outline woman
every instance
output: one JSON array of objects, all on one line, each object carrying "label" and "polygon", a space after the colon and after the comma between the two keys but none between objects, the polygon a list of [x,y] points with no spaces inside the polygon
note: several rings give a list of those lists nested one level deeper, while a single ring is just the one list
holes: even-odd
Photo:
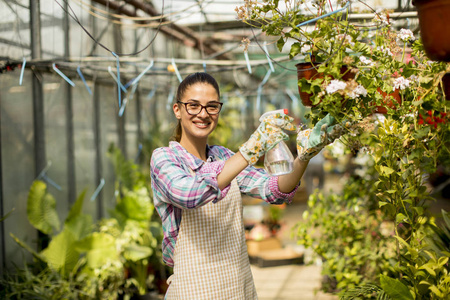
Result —
[{"label": "woman", "polygon": [[207,138],[217,125],[221,106],[219,88],[214,78],[206,73],[196,73],[188,76],[183,80],[178,88],[176,102],[173,106],[173,111],[178,121],[175,139],[166,147],[159,148],[154,151],[151,160],[151,175],[155,206],[162,220],[164,235],[162,246],[164,262],[169,266],[173,267],[174,273],[168,280],[170,284],[165,299],[201,300],[222,299],[257,299],[246,248],[242,215],[241,193],[260,198],[271,204],[289,203],[295,193],[310,158],[330,141],[323,126],[319,132],[318,144],[308,145],[309,137],[314,135],[312,131],[299,133],[299,159],[295,160],[293,173],[277,177],[271,177],[264,170],[251,166],[268,150],[287,136],[281,129],[295,130],[291,117],[278,115],[265,119],[247,142],[242,145],[236,154],[223,146],[208,146]]}]

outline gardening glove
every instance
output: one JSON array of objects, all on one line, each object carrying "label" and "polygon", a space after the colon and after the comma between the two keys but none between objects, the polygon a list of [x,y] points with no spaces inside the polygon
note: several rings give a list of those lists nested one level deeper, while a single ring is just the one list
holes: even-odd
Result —
[{"label": "gardening glove", "polygon": [[255,132],[251,136],[248,141],[243,144],[239,149],[240,152],[250,165],[254,165],[258,160],[262,156],[269,150],[273,148],[276,144],[283,140],[288,140],[288,135],[282,131],[283,129],[291,131],[296,131],[296,126],[292,124],[293,118],[281,113],[276,113],[267,116],[261,120],[261,123]]},{"label": "gardening glove", "polygon": [[328,114],[321,120],[315,125],[313,129],[308,129],[299,131],[297,138],[297,146],[298,158],[303,161],[308,161],[317,154],[327,145],[333,142],[337,138],[341,136],[343,131],[343,127],[339,124],[336,124],[336,119]]}]

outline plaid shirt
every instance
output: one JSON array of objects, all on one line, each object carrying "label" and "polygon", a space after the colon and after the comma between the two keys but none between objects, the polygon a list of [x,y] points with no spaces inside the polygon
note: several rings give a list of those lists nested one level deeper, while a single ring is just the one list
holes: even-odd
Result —
[{"label": "plaid shirt", "polygon": [[[177,142],[170,142],[169,147],[160,147],[153,152],[150,164],[151,170],[151,184],[153,192],[153,200],[156,209],[161,218],[164,235],[162,244],[163,260],[169,266],[173,267],[173,254],[182,217],[182,210],[196,208],[211,202],[215,203],[225,197],[231,185],[222,190],[218,188],[217,176],[222,170],[226,160],[235,154],[232,151],[222,146],[207,146],[207,154],[208,158],[206,162],[192,155]],[[249,166],[236,177],[241,192],[255,198],[259,198],[269,203],[274,204],[290,203],[298,187],[288,194],[280,192],[278,188],[278,177],[270,177],[265,170]]]}]

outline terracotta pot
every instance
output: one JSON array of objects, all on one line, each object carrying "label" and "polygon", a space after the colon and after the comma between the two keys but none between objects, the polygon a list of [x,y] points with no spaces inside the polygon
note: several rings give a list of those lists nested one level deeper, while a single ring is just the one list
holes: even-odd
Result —
[{"label": "terracotta pot", "polygon": [[387,107],[394,109],[396,108],[396,105],[394,101],[396,101],[399,105],[402,103],[401,98],[401,96],[398,89],[389,94],[383,91],[379,88],[377,88],[377,90],[383,97],[383,102],[386,104],[383,106],[376,106],[375,111],[375,113],[386,114],[387,114]]},{"label": "terracotta pot", "polygon": [[[317,69],[321,63],[313,62],[307,62],[303,63],[296,64],[298,80],[304,78],[308,80],[312,79],[323,78],[323,74],[317,72]],[[305,107],[313,107],[312,100],[311,102],[310,98],[313,94],[306,92],[302,92],[300,86],[298,86],[298,89],[302,103]],[[342,78],[342,80],[346,81],[351,79],[355,77],[355,73],[347,72]],[[345,65],[341,69],[341,73],[345,73],[348,69]]]},{"label": "terracotta pot", "polygon": [[413,3],[417,8],[421,38],[427,55],[432,60],[450,62],[450,20],[449,22],[450,14],[450,0],[414,0]]},{"label": "terracotta pot", "polygon": [[442,76],[443,89],[444,95],[445,93],[445,98],[446,100],[450,100],[450,73],[445,73],[443,77]]}]

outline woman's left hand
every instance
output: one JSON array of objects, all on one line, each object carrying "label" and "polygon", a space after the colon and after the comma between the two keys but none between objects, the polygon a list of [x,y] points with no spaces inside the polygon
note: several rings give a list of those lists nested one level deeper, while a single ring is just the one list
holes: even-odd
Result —
[{"label": "woman's left hand", "polygon": [[335,118],[329,115],[327,115],[315,125],[313,129],[307,129],[299,132],[297,138],[297,146],[298,158],[303,161],[309,160],[317,154],[327,145],[332,143],[333,141],[341,136],[343,131],[343,127],[339,124],[336,124]]}]

